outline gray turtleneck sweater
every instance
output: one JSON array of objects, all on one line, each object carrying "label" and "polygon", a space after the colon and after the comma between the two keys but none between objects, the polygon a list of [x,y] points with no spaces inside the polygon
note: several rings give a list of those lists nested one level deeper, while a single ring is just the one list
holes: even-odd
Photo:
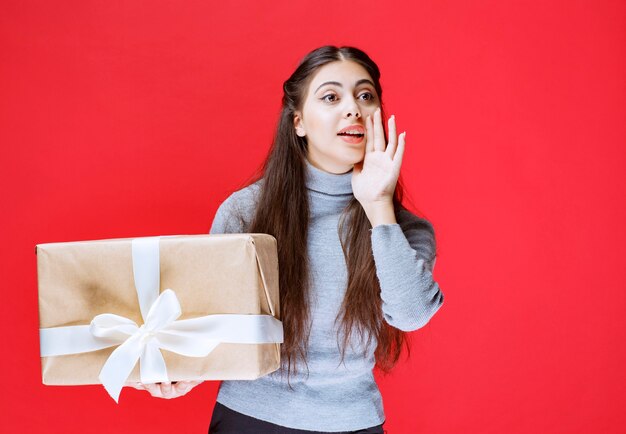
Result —
[{"label": "gray turtleneck sweater", "polygon": [[[308,350],[308,378],[306,367],[300,367],[297,375],[290,378],[291,390],[285,377],[277,371],[255,380],[222,381],[216,400],[231,409],[249,416],[283,426],[304,430],[332,432],[337,431],[352,431],[382,424],[385,419],[382,398],[373,375],[375,344],[363,355],[363,347],[358,338],[353,337],[352,346],[346,349],[344,363],[340,363],[340,356],[334,323],[346,290],[347,270],[338,235],[338,219],[343,209],[353,197],[351,181],[352,172],[336,175],[318,169],[306,161],[307,173],[306,184],[309,194],[311,212],[307,248],[310,260],[311,284],[310,302],[312,326]],[[432,274],[435,258],[435,239],[433,226],[427,221],[403,209],[397,216],[398,224],[381,224],[371,229],[371,241],[377,276],[380,281],[383,317],[391,325],[405,331],[412,331],[423,327],[442,305],[444,296]],[[247,223],[251,221],[261,180],[230,195],[219,207],[210,230],[210,234],[246,232],[239,222],[239,215]]]}]

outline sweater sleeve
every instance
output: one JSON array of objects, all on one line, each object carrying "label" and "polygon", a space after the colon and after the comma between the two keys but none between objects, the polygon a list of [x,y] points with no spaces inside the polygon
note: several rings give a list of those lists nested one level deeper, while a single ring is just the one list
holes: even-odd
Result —
[{"label": "sweater sleeve", "polygon": [[217,210],[208,234],[245,233],[252,216],[256,202],[254,198],[259,188],[258,184],[253,184],[241,190],[234,192],[221,203]]},{"label": "sweater sleeve", "polygon": [[414,331],[424,326],[443,304],[444,296],[433,276],[433,271],[436,258],[436,246],[434,230],[431,223],[414,215],[403,209],[398,216],[405,216],[395,224],[384,224],[376,226],[371,230],[371,241],[377,276],[380,282],[383,315],[388,324],[404,331]]}]

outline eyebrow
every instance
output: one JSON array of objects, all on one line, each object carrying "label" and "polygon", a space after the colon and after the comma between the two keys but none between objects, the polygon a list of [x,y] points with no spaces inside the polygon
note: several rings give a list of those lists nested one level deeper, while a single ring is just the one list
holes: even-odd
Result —
[{"label": "eyebrow", "polygon": [[[321,88],[326,85],[335,85],[343,88],[342,84],[336,81],[329,81],[324,83],[323,83],[315,90],[315,94]],[[359,86],[360,84],[367,83],[371,85],[371,86],[375,88],[374,84],[371,80],[367,79],[360,79],[355,83],[355,87]]]}]

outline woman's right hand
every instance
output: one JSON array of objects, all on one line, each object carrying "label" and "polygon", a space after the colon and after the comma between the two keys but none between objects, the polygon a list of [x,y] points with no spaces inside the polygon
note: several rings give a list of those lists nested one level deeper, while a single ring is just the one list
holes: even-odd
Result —
[{"label": "woman's right hand", "polygon": [[180,397],[186,394],[197,385],[203,382],[203,380],[196,381],[180,381],[172,383],[168,382],[146,384],[139,382],[127,382],[125,385],[132,387],[139,390],[146,390],[154,397],[169,399]]}]

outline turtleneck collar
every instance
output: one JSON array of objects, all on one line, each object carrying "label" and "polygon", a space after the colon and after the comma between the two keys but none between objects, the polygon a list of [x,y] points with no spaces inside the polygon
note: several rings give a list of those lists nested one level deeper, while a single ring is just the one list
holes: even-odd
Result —
[{"label": "turtleneck collar", "polygon": [[308,189],[327,194],[334,195],[353,194],[351,181],[352,175],[352,170],[344,174],[333,174],[317,168],[310,163],[307,158],[305,158],[306,170],[306,185]]}]

